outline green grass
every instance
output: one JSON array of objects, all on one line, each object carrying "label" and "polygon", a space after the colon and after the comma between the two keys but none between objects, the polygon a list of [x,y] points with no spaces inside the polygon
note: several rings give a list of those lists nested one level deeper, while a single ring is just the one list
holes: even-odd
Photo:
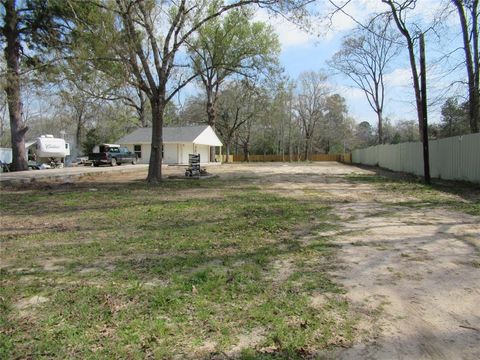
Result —
[{"label": "green grass", "polygon": [[[2,261],[0,299],[0,358],[170,358],[175,355],[193,358],[229,353],[241,337],[257,331],[261,334],[239,354],[244,358],[300,358],[319,350],[350,344],[354,340],[356,319],[341,295],[344,291],[326,274],[335,262],[335,247],[327,237],[315,236],[316,231],[334,228],[330,208],[317,199],[301,200],[261,192],[246,179],[226,180],[214,179],[208,182],[168,181],[154,188],[137,182],[120,186],[95,185],[19,191],[2,191],[0,209],[3,223],[7,225],[2,234]],[[312,294],[325,294],[328,300],[322,308],[314,307],[310,301]],[[48,300],[39,304],[27,304],[34,295]],[[308,242],[301,240],[305,234],[314,235]]]}]

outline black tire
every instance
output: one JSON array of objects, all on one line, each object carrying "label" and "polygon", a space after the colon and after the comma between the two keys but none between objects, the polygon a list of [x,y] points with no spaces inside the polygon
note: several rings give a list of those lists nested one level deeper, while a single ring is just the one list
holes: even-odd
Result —
[{"label": "black tire", "polygon": [[110,165],[112,166],[112,167],[117,165],[117,161],[116,158],[112,158],[111,161]]},{"label": "black tire", "polygon": [[93,163],[94,168],[95,167],[98,167],[100,165],[97,163]]}]

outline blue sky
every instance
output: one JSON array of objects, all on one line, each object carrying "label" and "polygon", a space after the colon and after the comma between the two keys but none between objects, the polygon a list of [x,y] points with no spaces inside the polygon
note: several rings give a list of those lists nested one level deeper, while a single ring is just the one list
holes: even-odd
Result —
[{"label": "blue sky", "polygon": [[[282,47],[280,60],[288,75],[293,79],[297,78],[299,74],[305,71],[316,71],[321,70],[330,76],[329,81],[334,90],[346,98],[350,113],[358,122],[365,121],[375,124],[376,115],[370,108],[362,91],[353,87],[346,77],[333,74],[325,62],[340,48],[342,37],[356,26],[355,22],[349,17],[343,14],[338,14],[332,19],[331,28],[327,28],[320,20],[314,18],[311,22],[314,26],[310,34],[303,31],[284,19],[270,16],[263,10],[258,10],[255,19],[270,23],[279,36]],[[433,101],[442,93],[455,94],[462,89],[448,87],[453,80],[463,79],[466,71],[461,67],[454,72],[449,71],[448,65],[455,64],[462,59],[463,53],[458,50],[450,60],[450,64],[443,60],[439,62],[445,52],[461,46],[462,44],[455,12],[443,22],[441,29],[436,33],[427,33],[427,75],[429,79],[429,98],[432,102],[429,112],[430,122],[438,122],[440,115],[439,111],[442,101]],[[385,105],[385,115],[394,121],[403,120],[416,120],[416,115],[410,69],[407,53],[403,51],[392,65],[386,77],[387,89]],[[416,9],[409,14],[409,19],[422,27],[422,24],[430,24],[446,0],[419,0]],[[344,9],[357,20],[363,22],[374,12],[387,10],[386,5],[379,0],[354,0]],[[327,6],[319,11],[329,12]],[[340,4],[346,0],[336,0]]]}]

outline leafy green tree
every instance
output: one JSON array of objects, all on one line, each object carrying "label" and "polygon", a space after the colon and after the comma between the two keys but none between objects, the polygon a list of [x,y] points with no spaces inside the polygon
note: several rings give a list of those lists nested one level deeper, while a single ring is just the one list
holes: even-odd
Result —
[{"label": "leafy green tree", "polygon": [[375,139],[374,130],[370,123],[366,121],[363,121],[356,125],[356,132],[355,136],[356,138],[356,142],[355,147],[362,148],[370,146],[374,144],[375,143]]},{"label": "leafy green tree", "polygon": [[96,128],[92,128],[92,129],[87,130],[85,139],[82,144],[82,150],[84,154],[87,154],[92,153],[94,147],[99,144],[106,143],[105,139],[99,134],[99,130]]},{"label": "leafy green tree", "polygon": [[459,104],[457,99],[452,97],[446,100],[441,109],[440,137],[447,137],[461,135],[469,133],[469,106],[468,102],[461,104]]},{"label": "leafy green tree", "polygon": [[414,120],[401,120],[396,123],[393,127],[393,136],[390,141],[393,145],[394,144],[405,142],[414,142],[419,141],[419,134],[418,127]]},{"label": "leafy green tree", "polygon": [[325,102],[324,110],[319,131],[320,144],[325,153],[342,153],[346,145],[347,139],[350,139],[353,131],[347,109],[345,98],[338,94],[333,94],[326,97]]},{"label": "leafy green tree", "polygon": [[199,79],[205,91],[206,97],[206,108],[208,124],[215,129],[216,121],[216,105],[221,85],[229,76],[236,75],[248,77],[257,76],[257,73],[265,72],[277,65],[280,48],[278,39],[272,28],[264,23],[251,21],[253,14],[252,10],[244,8],[231,10],[226,16],[213,19],[199,28],[197,35],[193,41],[189,42],[189,51],[195,72],[199,74]]},{"label": "leafy green tree", "polygon": [[118,30],[117,24],[118,18],[115,12],[109,7],[114,5],[112,1],[92,1],[95,7],[95,11],[83,12],[74,19],[75,28],[72,34],[72,42],[69,46],[70,56],[63,61],[57,72],[57,82],[67,83],[68,88],[74,86],[88,97],[97,101],[119,101],[133,109],[138,116],[138,126],[145,127],[151,126],[150,107],[145,92],[138,85],[125,59],[128,49],[124,33]]}]

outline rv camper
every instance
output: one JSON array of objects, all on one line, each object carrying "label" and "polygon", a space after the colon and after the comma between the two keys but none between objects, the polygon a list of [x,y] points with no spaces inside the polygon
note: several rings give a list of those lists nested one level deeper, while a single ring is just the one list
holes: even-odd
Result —
[{"label": "rv camper", "polygon": [[42,135],[35,140],[26,144],[29,163],[33,163],[35,165],[43,167],[63,167],[66,157],[70,155],[70,144],[66,143],[64,139],[56,138],[52,135]]}]

